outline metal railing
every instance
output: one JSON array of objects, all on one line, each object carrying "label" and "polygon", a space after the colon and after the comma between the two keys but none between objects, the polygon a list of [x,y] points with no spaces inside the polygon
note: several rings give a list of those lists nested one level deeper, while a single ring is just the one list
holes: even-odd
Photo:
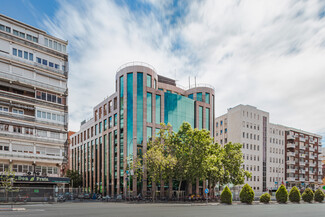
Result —
[{"label": "metal railing", "polygon": [[132,61],[134,62],[129,62],[122,65],[118,68],[116,72],[119,72],[121,69],[132,66],[142,66],[147,67],[151,69],[156,72],[156,69],[151,65],[147,63],[139,61]]}]

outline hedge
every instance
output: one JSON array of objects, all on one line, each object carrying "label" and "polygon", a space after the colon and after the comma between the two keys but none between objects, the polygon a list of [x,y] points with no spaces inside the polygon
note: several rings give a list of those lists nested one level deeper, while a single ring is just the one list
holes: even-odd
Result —
[{"label": "hedge", "polygon": [[276,192],[276,199],[278,203],[286,203],[288,199],[288,193],[284,185],[281,185]]},{"label": "hedge", "polygon": [[260,202],[265,203],[269,203],[270,199],[271,199],[271,195],[269,193],[265,193],[261,195],[260,198]]},{"label": "hedge", "polygon": [[251,204],[253,202],[255,194],[252,188],[247,184],[245,184],[241,190],[239,195],[240,199],[241,202],[244,203]]},{"label": "hedge", "polygon": [[315,198],[314,196],[315,201],[320,202],[320,203],[323,202],[325,196],[324,192],[320,189],[317,189],[315,193]]},{"label": "hedge", "polygon": [[228,187],[227,185],[223,190],[221,194],[221,203],[232,204],[232,194],[229,188]]},{"label": "hedge", "polygon": [[292,203],[293,202],[299,203],[301,198],[301,196],[299,190],[295,185],[294,188],[293,186],[289,193],[289,199]]},{"label": "hedge", "polygon": [[302,195],[302,199],[306,202],[312,203],[310,202],[312,202],[314,198],[314,194],[312,190],[309,188],[305,189],[305,190]]}]

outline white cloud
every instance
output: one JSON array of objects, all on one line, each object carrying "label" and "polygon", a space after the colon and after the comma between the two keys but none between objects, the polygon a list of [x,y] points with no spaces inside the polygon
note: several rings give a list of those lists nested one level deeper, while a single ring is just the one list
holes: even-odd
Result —
[{"label": "white cloud", "polygon": [[77,5],[67,1],[62,2],[53,20],[48,19],[44,22],[50,33],[69,40],[70,56],[69,98],[70,114],[70,126],[72,130],[78,130],[80,121],[91,115],[92,108],[106,96],[114,93],[116,69],[123,63],[138,60],[150,63],[157,69],[158,73],[172,77],[182,81],[182,85],[187,85],[188,76],[197,76],[198,82],[213,84],[216,88],[216,116],[226,112],[226,108],[241,104],[250,104],[270,112],[272,122],[291,126],[325,134],[325,72],[325,45],[325,17],[321,20],[319,16],[320,11],[325,5],[319,1],[291,1],[287,0],[271,1],[213,1],[191,1],[189,5],[179,4],[176,9],[170,1],[164,2],[149,0],[139,2],[150,6],[152,10],[131,10],[123,4],[119,5],[111,1],[80,1]]}]

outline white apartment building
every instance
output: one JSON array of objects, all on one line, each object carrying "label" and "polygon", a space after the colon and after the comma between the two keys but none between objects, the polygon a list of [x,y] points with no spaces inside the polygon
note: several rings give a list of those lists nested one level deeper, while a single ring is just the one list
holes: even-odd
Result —
[{"label": "white apartment building", "polygon": [[67,104],[68,94],[67,84],[68,74],[68,56],[66,47],[68,42],[52,36],[41,30],[0,14],[0,174],[10,168],[16,173],[17,181],[24,180],[24,184],[28,183],[29,177],[45,177],[43,185],[56,183],[64,180],[60,179],[62,166],[66,161],[67,136],[68,124],[68,108]]},{"label": "white apartment building", "polygon": [[[243,168],[252,173],[252,177],[246,180],[247,183],[252,186],[254,191],[259,192],[275,189],[281,184],[287,184],[288,187],[294,185],[299,185],[303,187],[309,185],[312,187],[320,183],[318,179],[316,181],[311,178],[312,182],[306,181],[301,182],[298,177],[289,181],[286,178],[286,172],[292,172],[290,169],[286,170],[290,166],[286,164],[287,154],[286,143],[289,143],[286,136],[292,128],[276,124],[269,123],[269,113],[258,109],[255,107],[248,105],[239,105],[229,109],[227,113],[216,118],[216,130],[215,141],[223,145],[228,142],[244,144],[242,150],[244,159]],[[321,137],[317,135],[309,133],[309,136],[314,136],[318,143],[321,139]],[[320,161],[317,161],[317,166],[315,170],[319,171],[321,167]],[[297,164],[292,166],[297,167],[294,171],[298,170],[298,161]],[[295,156],[291,152],[287,155]],[[299,170],[303,172],[305,170]]]}]

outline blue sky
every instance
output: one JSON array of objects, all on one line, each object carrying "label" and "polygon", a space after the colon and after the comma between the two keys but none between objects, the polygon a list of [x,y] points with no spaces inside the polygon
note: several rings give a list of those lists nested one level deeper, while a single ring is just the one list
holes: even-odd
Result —
[{"label": "blue sky", "polygon": [[313,0],[304,1],[284,0],[261,1],[257,0],[240,1],[236,0],[223,1],[219,0],[188,1],[130,0],[81,0],[75,1],[61,0],[57,1],[43,0],[1,0],[0,13],[44,30],[53,35],[69,41],[70,74],[69,79],[69,105],[71,130],[78,130],[81,121],[92,115],[92,108],[107,96],[114,92],[114,81],[116,69],[122,64],[132,61],[141,61],[149,63],[155,67],[158,73],[176,79],[180,85],[188,86],[189,76],[193,82],[195,76],[198,83],[209,83],[216,88],[216,115],[222,115],[231,107],[241,104],[250,104],[270,113],[271,122],[321,134],[325,138],[325,60],[325,1]]}]

